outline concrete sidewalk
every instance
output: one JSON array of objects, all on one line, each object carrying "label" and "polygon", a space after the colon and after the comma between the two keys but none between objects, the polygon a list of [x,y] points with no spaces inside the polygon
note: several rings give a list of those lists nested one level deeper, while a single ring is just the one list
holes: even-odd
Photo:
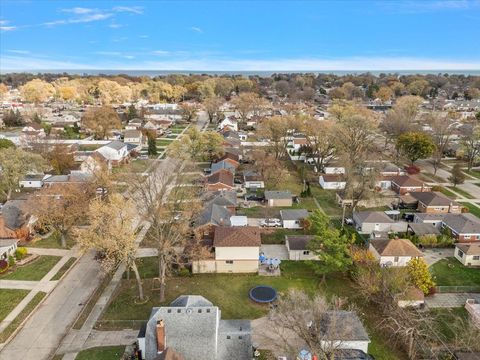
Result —
[{"label": "concrete sidewalk", "polygon": [[52,291],[56,285],[58,281],[47,281],[43,282],[37,281],[10,280],[0,280],[0,289],[7,289],[30,290],[37,290],[42,291],[47,293]]}]

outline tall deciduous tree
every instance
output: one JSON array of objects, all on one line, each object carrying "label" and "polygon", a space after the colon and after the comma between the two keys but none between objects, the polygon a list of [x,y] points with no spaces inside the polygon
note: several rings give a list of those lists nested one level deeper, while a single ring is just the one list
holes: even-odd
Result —
[{"label": "tall deciduous tree", "polygon": [[452,169],[451,174],[451,175],[448,180],[452,182],[455,188],[458,184],[463,184],[465,180],[465,175],[463,172],[460,164],[455,164]]},{"label": "tall deciduous tree", "polygon": [[40,155],[27,152],[17,148],[8,148],[4,149],[0,149],[0,193],[4,195],[7,200],[9,200],[13,191],[19,187],[19,181],[23,179],[29,172],[35,173],[43,171],[45,168],[45,161]]},{"label": "tall deciduous tree", "polygon": [[196,117],[198,110],[198,105],[194,103],[191,103],[185,102],[180,105],[180,107],[182,110],[182,115],[184,120],[189,122],[193,121]]},{"label": "tall deciduous tree", "polygon": [[429,136],[423,133],[415,132],[409,132],[399,136],[397,142],[397,147],[405,157],[411,161],[412,165],[419,159],[423,159],[428,157],[434,153],[435,149],[435,145],[432,140]]},{"label": "tall deciduous tree", "polygon": [[434,175],[435,175],[440,165],[445,152],[447,150],[451,137],[453,131],[451,126],[451,122],[449,118],[438,113],[432,113],[429,118],[429,123],[432,130],[432,139],[435,145],[435,150],[433,154],[432,160],[432,164],[434,169]]},{"label": "tall deciduous tree", "polygon": [[137,248],[135,230],[135,216],[134,205],[132,201],[124,198],[121,194],[111,194],[106,201],[104,200],[96,199],[91,202],[88,214],[88,228],[77,231],[77,239],[80,246],[84,251],[93,250],[99,251],[103,255],[102,264],[105,270],[109,272],[115,270],[121,263],[134,272],[138,287],[139,299],[144,300],[143,286],[136,263],[136,256]]},{"label": "tall deciduous tree", "polygon": [[179,140],[172,143],[167,149],[169,156],[185,160],[202,161],[214,159],[223,153],[223,137],[218,133],[209,131],[205,132],[200,132],[196,127],[190,127]]},{"label": "tall deciduous tree", "polygon": [[332,161],[336,151],[335,137],[332,123],[327,121],[318,121],[311,119],[310,121],[306,122],[304,131],[306,138],[307,145],[306,148],[308,156],[312,158],[318,171],[323,173],[326,166]]},{"label": "tall deciduous tree", "polygon": [[209,119],[210,122],[213,122],[216,118],[217,117],[220,110],[221,105],[223,104],[223,100],[219,97],[210,97],[205,99],[204,98],[203,104],[206,112],[207,112]]},{"label": "tall deciduous tree", "polygon": [[246,122],[248,115],[252,113],[255,110],[256,104],[259,100],[258,94],[250,92],[244,92],[246,93],[241,93],[236,97],[231,100],[231,102],[234,106],[239,115],[242,122]]},{"label": "tall deciduous tree", "polygon": [[84,115],[82,119],[83,124],[86,128],[92,132],[97,139],[103,139],[110,135],[113,130],[117,129],[121,129],[121,122],[119,117],[116,111],[112,107],[106,106],[95,108],[89,108]]},{"label": "tall deciduous tree", "polygon": [[27,102],[31,102],[37,104],[44,102],[55,94],[55,89],[53,85],[45,81],[38,79],[34,79],[24,84],[20,89],[22,96]]},{"label": "tall deciduous tree", "polygon": [[469,171],[470,171],[480,153],[480,126],[475,126],[472,128],[466,129],[462,132],[461,139],[461,143],[464,149],[465,153],[465,157],[467,161],[467,167]]}]

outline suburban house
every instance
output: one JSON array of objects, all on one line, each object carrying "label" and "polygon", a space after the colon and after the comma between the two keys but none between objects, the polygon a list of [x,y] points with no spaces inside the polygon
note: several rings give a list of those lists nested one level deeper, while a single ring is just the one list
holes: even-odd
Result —
[{"label": "suburban house", "polygon": [[129,129],[131,130],[126,130],[124,133],[124,141],[125,143],[138,144],[142,144],[143,142],[143,135],[141,131],[134,129]]},{"label": "suburban house", "polygon": [[237,166],[238,168],[238,165],[236,166],[231,163],[227,161],[223,160],[220,161],[215,163],[214,162],[211,166],[211,173],[213,174],[222,169],[230,171],[231,173],[235,175],[235,171]]},{"label": "suburban house", "polygon": [[409,223],[407,227],[407,232],[410,233],[419,237],[426,236],[437,236],[441,235],[441,233],[439,229],[432,224],[430,223]]},{"label": "suburban house", "polygon": [[321,325],[317,325],[320,331],[321,345],[328,349],[337,348],[335,349],[358,350],[367,353],[370,339],[361,321],[355,311],[336,310],[324,314],[321,320]]},{"label": "suburban house", "polygon": [[86,183],[92,179],[91,174],[80,172],[76,172],[66,175],[45,175],[43,182],[45,187],[59,186],[63,185],[78,184],[82,184]]},{"label": "suburban house", "polygon": [[310,215],[306,209],[287,209],[285,210],[280,210],[280,216],[283,224],[283,228],[290,229],[303,229],[304,225],[304,220]]},{"label": "suburban house", "polygon": [[281,207],[292,206],[292,195],[290,191],[265,191],[265,200],[267,201],[267,205],[271,207]]},{"label": "suburban house", "polygon": [[14,256],[17,248],[17,244],[18,240],[16,239],[0,239],[0,260],[8,260],[9,255],[10,256]]},{"label": "suburban house", "polygon": [[253,171],[244,171],[243,174],[244,183],[244,187],[247,189],[263,189],[265,186],[262,176],[258,173]]},{"label": "suburban house", "polygon": [[453,237],[459,242],[465,242],[480,241],[480,220],[474,215],[470,213],[463,213],[461,214],[444,214],[442,221],[442,228],[447,229],[451,231]]},{"label": "suburban house", "polygon": [[29,236],[35,222],[36,222],[36,218],[30,215],[28,209],[28,200],[24,199],[8,200],[0,210],[0,239],[25,239]]},{"label": "suburban house", "polygon": [[425,213],[415,213],[414,216],[413,223],[418,224],[429,224],[433,225],[436,229],[441,229],[442,225],[442,222],[445,214]]},{"label": "suburban house", "polygon": [[387,215],[381,211],[361,211],[359,212],[353,212],[353,221],[357,230],[361,233],[365,233],[369,234],[375,231],[387,232],[391,231],[394,221]]},{"label": "suburban house", "polygon": [[135,119],[131,119],[125,127],[126,130],[137,130],[141,128],[142,126],[143,121],[142,120],[138,118],[133,118]]},{"label": "suburban house", "polygon": [[464,243],[456,244],[454,255],[464,266],[480,266],[480,243],[472,243],[468,244]]},{"label": "suburban house", "polygon": [[101,153],[97,152],[93,152],[81,163],[80,168],[81,172],[89,174],[93,174],[103,169],[111,170],[112,167],[111,162],[106,159]]},{"label": "suburban house", "polygon": [[431,191],[431,187],[428,186],[422,182],[411,177],[407,175],[401,176],[395,176],[390,179],[391,183],[391,189],[401,196],[407,193],[416,192],[424,192]]},{"label": "suburban house", "polygon": [[196,232],[201,234],[204,239],[213,239],[216,227],[221,226],[229,226],[232,224],[230,223],[231,211],[227,207],[210,202],[210,203],[206,205],[195,222],[195,226]]},{"label": "suburban house", "polygon": [[289,256],[289,260],[318,260],[318,255],[315,255],[313,251],[307,246],[314,237],[313,235],[285,235],[285,241],[286,245]]},{"label": "suburban house", "polygon": [[457,214],[462,212],[462,206],[458,203],[448,198],[444,195],[440,193],[436,192],[413,192],[400,197],[401,202],[405,204],[416,206],[417,211],[424,213],[457,213]]},{"label": "suburban house", "polygon": [[220,226],[215,228],[213,244],[214,252],[214,259],[197,260],[192,263],[192,273],[247,273],[258,272],[259,264],[260,244],[261,246],[260,229],[257,227],[225,227]]},{"label": "suburban house", "polygon": [[371,240],[369,244],[369,249],[382,266],[395,267],[399,267],[406,266],[411,259],[415,258],[424,257],[423,253],[408,239],[389,239],[387,240]]},{"label": "suburban house", "polygon": [[118,165],[126,161],[129,156],[129,152],[127,144],[121,141],[115,140],[99,148],[95,151],[101,154],[106,160],[110,162],[113,166]]},{"label": "suburban house", "polygon": [[405,171],[397,166],[389,162],[382,162],[379,168],[379,172],[381,176],[400,176],[405,175]]},{"label": "suburban house", "polygon": [[231,359],[246,360],[252,359],[251,327],[249,320],[222,320],[220,309],[202,296],[194,295],[182,295],[167,306],[153,308],[147,323],[139,332],[137,340],[142,360],[149,360],[166,359],[169,351],[176,353],[176,357],[171,356],[167,359],[203,360]]},{"label": "suburban house", "polygon": [[233,183],[234,176],[231,171],[225,169],[221,169],[208,176],[205,181],[205,186],[207,191],[230,190],[234,189],[234,181]]},{"label": "suburban house", "polygon": [[202,201],[208,204],[214,204],[225,207],[227,209],[228,209],[231,215],[235,215],[237,202],[237,196],[235,191],[222,190],[220,191],[213,191],[207,192],[202,195]]},{"label": "suburban house", "polygon": [[225,152],[223,156],[218,160],[220,161],[224,161],[231,164],[235,169],[239,167],[240,163],[239,161],[239,157],[237,154],[229,152]]},{"label": "suburban house", "polygon": [[341,190],[345,189],[346,183],[343,176],[340,174],[324,174],[320,175],[319,180],[320,185],[323,189],[334,190]]},{"label": "suburban house", "polygon": [[19,181],[19,186],[22,188],[33,188],[37,189],[42,187],[43,185],[43,178],[46,176],[43,174],[27,174],[23,179]]},{"label": "suburban house", "polygon": [[221,121],[218,125],[218,129],[221,130],[228,128],[235,131],[238,131],[238,122],[230,117],[227,117]]}]

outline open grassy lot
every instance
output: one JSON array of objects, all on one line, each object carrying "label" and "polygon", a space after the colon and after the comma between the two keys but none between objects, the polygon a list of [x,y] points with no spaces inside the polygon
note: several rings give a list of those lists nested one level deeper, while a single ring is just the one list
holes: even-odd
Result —
[{"label": "open grassy lot", "polygon": [[[40,292],[35,295],[27,305],[11,323],[6,327],[4,331],[0,333],[0,343],[5,342],[11,335],[29,315],[33,310],[42,300],[46,295],[44,292]],[[19,291],[18,289],[13,291]],[[0,291],[3,293],[4,290]],[[2,303],[0,300],[0,305]]]},{"label": "open grassy lot", "polygon": [[125,346],[107,346],[105,347],[98,347],[89,349],[82,351],[77,355],[76,360],[116,360],[121,359],[123,354],[125,350]]},{"label": "open grassy lot", "polygon": [[452,190],[468,199],[473,199],[474,197],[470,194],[462,189],[461,189],[458,187],[448,186],[448,188]]},{"label": "open grassy lot", "polygon": [[32,262],[22,267],[15,267],[12,272],[0,275],[0,279],[7,280],[21,280],[38,281],[42,279],[55,265],[62,257],[56,256],[41,256]]},{"label": "open grassy lot", "polygon": [[150,159],[148,160],[133,160],[129,163],[128,164],[124,164],[121,166],[115,167],[112,169],[112,173],[116,174],[123,173],[142,173],[146,171],[153,162],[154,161]]},{"label": "open grassy lot", "polygon": [[28,290],[21,290],[5,289],[0,290],[0,321],[2,321],[18,304],[29,292]]},{"label": "open grassy lot", "polygon": [[328,190],[322,189],[318,186],[312,186],[312,189],[311,189],[313,197],[315,197],[318,202],[320,206],[325,212],[329,216],[334,218],[337,217],[341,217],[342,213],[341,207],[337,205],[336,198],[336,192],[333,190]]},{"label": "open grassy lot", "polygon": [[469,212],[478,217],[480,217],[480,208],[477,206],[471,203],[465,202],[460,202],[462,206],[468,208]]},{"label": "open grassy lot", "polygon": [[457,259],[452,257],[443,259],[434,264],[430,267],[430,271],[432,274],[437,285],[442,286],[480,286],[480,269],[464,267]]},{"label": "open grassy lot", "polygon": [[464,307],[460,307],[458,308],[441,308],[431,309],[430,312],[434,320],[434,326],[438,333],[444,341],[454,341],[457,334],[454,331],[456,323],[468,320],[468,313]]},{"label": "open grassy lot", "polygon": [[164,147],[170,145],[172,143],[173,139],[161,138],[160,139],[156,139],[156,145],[159,147]]},{"label": "open grassy lot", "polygon": [[[42,239],[38,238],[35,238],[27,243],[26,244],[27,247],[44,248],[51,248],[64,249],[61,244],[61,240],[60,235],[56,232],[52,232],[52,234],[51,235],[47,237]],[[73,239],[67,237],[67,247],[65,248],[69,249],[74,246],[75,243]]]}]

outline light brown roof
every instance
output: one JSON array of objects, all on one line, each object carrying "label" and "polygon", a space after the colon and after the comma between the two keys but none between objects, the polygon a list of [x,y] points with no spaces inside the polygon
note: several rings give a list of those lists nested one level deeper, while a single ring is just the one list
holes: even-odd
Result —
[{"label": "light brown roof", "polygon": [[371,240],[370,243],[376,250],[381,256],[401,256],[422,257],[424,256],[422,252],[408,239],[391,239],[387,240]]},{"label": "light brown roof", "polygon": [[467,255],[480,255],[480,243],[473,243],[469,244],[457,244],[456,247],[457,247],[463,252]]},{"label": "light brown roof", "polygon": [[424,186],[424,183],[409,176],[405,175],[403,176],[395,176],[391,177],[391,181],[401,187],[420,187]]},{"label": "light brown roof", "polygon": [[207,180],[208,184],[215,184],[220,183],[233,187],[233,175],[230,171],[223,169],[221,169],[209,176],[208,176]]},{"label": "light brown roof", "polygon": [[255,227],[246,226],[248,227],[218,227],[215,229],[214,242],[214,247],[253,247],[260,246],[261,242],[260,229]]}]

